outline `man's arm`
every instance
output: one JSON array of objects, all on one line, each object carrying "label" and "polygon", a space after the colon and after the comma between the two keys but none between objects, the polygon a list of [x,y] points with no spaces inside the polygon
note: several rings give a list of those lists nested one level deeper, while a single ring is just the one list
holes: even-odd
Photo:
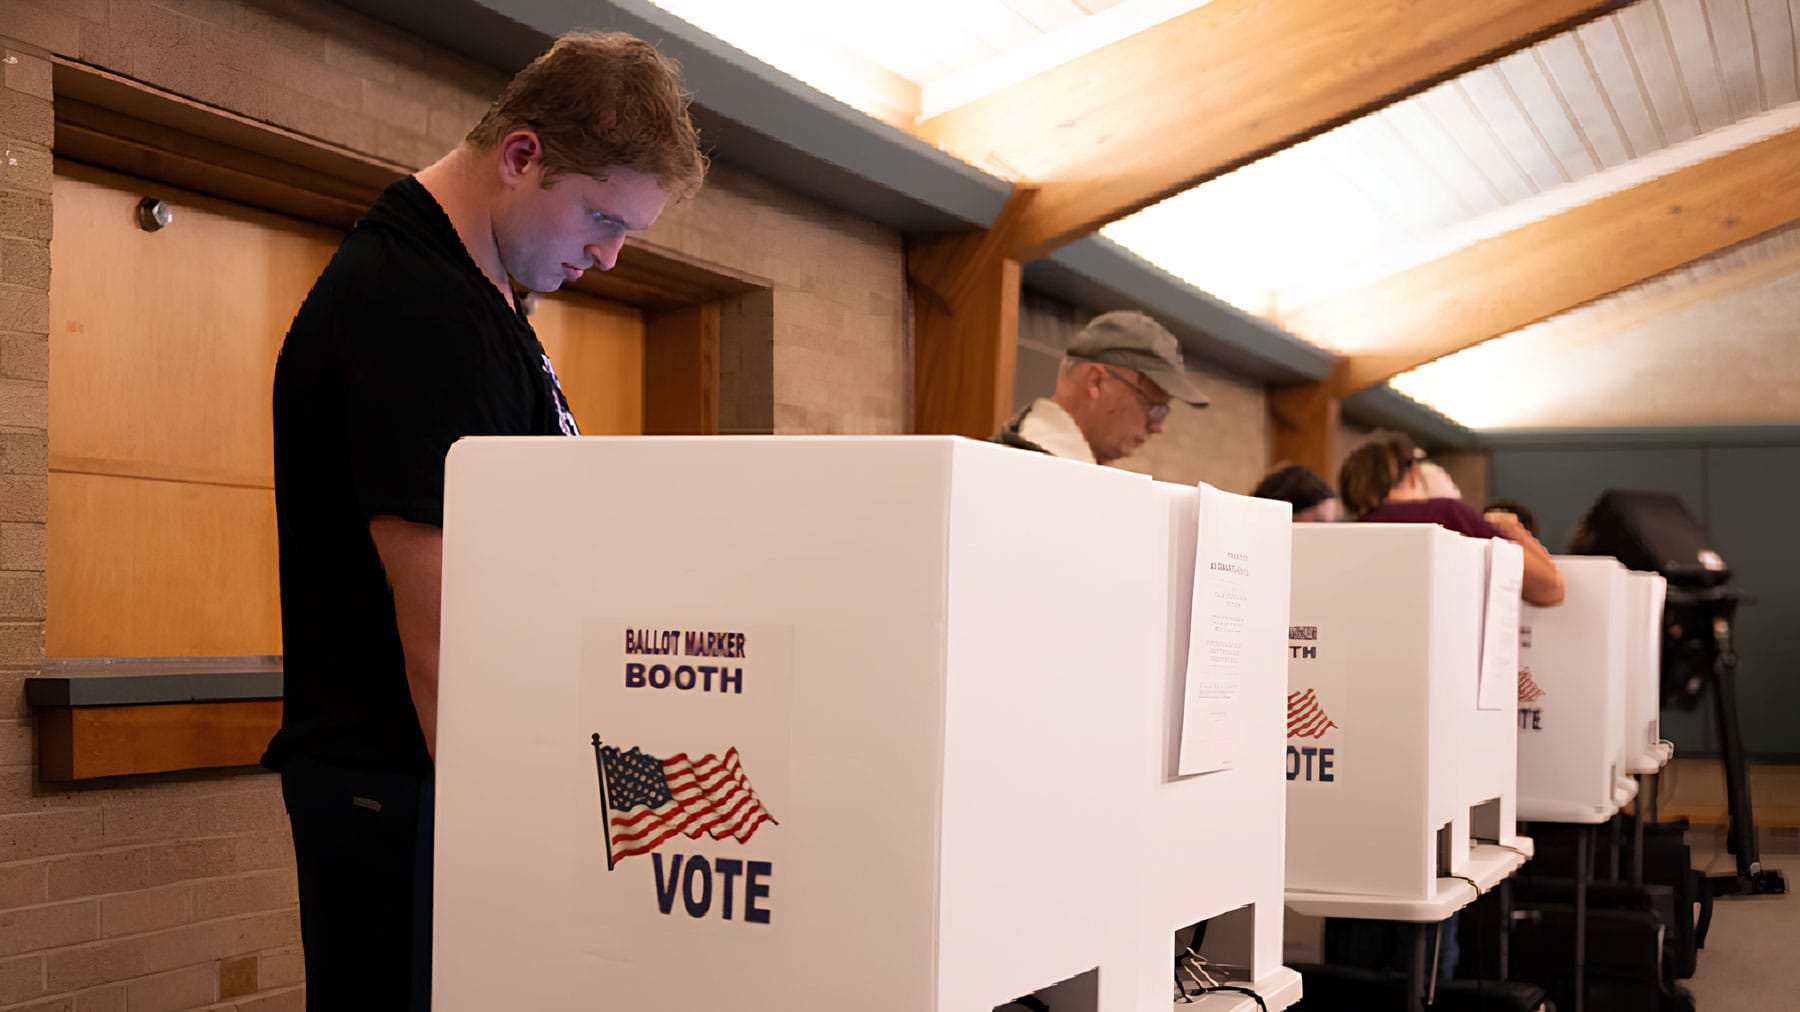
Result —
[{"label": "man's arm", "polygon": [[392,516],[374,516],[369,529],[392,591],[396,621],[404,656],[407,681],[428,751],[434,761],[438,678],[442,556],[442,532],[440,527],[408,521]]},{"label": "man's arm", "polygon": [[1491,511],[1483,517],[1498,529],[1504,538],[1520,545],[1524,556],[1522,599],[1528,603],[1541,606],[1561,604],[1565,595],[1564,579],[1548,550],[1527,530],[1513,513],[1502,511]]}]

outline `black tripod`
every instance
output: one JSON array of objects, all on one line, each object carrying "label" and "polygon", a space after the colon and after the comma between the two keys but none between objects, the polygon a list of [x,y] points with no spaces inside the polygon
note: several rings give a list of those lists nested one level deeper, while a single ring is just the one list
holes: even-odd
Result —
[{"label": "black tripod", "polygon": [[1736,861],[1735,873],[1709,877],[1714,897],[1786,893],[1786,883],[1780,871],[1762,868],[1753,814],[1746,757],[1739,720],[1735,681],[1737,661],[1732,639],[1732,623],[1742,594],[1722,587],[1692,589],[1670,586],[1665,617],[1667,638],[1663,669],[1664,695],[1688,695],[1700,680],[1712,687],[1714,716],[1722,753],[1729,818],[1727,844]]}]

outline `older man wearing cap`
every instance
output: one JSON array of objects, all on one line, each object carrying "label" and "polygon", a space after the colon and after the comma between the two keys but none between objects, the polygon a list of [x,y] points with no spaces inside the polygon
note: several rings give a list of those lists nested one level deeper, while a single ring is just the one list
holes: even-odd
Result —
[{"label": "older man wearing cap", "polygon": [[1094,318],[1071,343],[1060,365],[1056,390],[1049,398],[1039,398],[1013,418],[991,440],[1010,446],[1103,465],[1131,454],[1164,428],[1173,398],[1201,408],[1209,401],[1186,377],[1176,337],[1145,313],[1126,310],[1106,313]]}]

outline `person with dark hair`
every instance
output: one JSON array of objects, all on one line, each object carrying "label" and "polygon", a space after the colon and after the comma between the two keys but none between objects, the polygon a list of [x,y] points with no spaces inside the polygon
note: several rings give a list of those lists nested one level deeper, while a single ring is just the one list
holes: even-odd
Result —
[{"label": "person with dark hair", "polygon": [[1358,522],[1435,523],[1462,534],[1480,538],[1499,537],[1520,544],[1524,555],[1523,601],[1542,606],[1559,604],[1564,598],[1563,578],[1549,553],[1512,513],[1496,512],[1487,519],[1459,499],[1430,497],[1420,466],[1426,455],[1403,434],[1387,433],[1370,440],[1349,454],[1339,471],[1339,490],[1345,507]]},{"label": "person with dark hair", "polygon": [[1289,502],[1293,508],[1293,522],[1336,522],[1340,516],[1339,503],[1335,491],[1324,479],[1311,469],[1302,465],[1290,465],[1271,472],[1262,479],[1251,494],[1255,497]]},{"label": "person with dark hair", "polygon": [[520,291],[550,292],[592,270],[610,270],[628,236],[649,228],[666,206],[699,188],[706,168],[675,65],[647,43],[624,34],[572,33],[521,71],[460,145],[433,164],[390,185],[341,244],[295,316],[276,364],[273,393],[274,473],[285,678],[282,722],[262,761],[279,774],[294,841],[308,1009],[429,1009],[433,823],[445,457],[454,441],[470,435],[554,436],[579,434],[551,363],[521,306]]},{"label": "person with dark hair", "polygon": [[1503,498],[1493,498],[1487,503],[1483,511],[1484,518],[1494,523],[1493,513],[1511,514],[1534,537],[1541,537],[1539,527],[1534,515],[1527,507],[1513,499]]}]

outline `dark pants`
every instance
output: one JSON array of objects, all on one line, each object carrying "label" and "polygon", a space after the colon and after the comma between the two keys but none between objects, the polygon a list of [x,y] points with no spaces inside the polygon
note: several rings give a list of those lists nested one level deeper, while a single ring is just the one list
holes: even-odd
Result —
[{"label": "dark pants", "polygon": [[430,1010],[433,819],[433,777],[346,769],[295,756],[285,761],[281,772],[283,795],[292,826],[297,867],[308,1012],[348,1010]]}]

